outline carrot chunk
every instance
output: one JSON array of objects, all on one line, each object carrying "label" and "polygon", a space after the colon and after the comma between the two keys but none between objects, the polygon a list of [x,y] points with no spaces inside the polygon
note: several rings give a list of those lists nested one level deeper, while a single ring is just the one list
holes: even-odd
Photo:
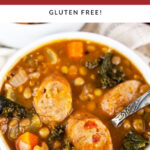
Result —
[{"label": "carrot chunk", "polygon": [[27,132],[18,137],[18,139],[16,141],[16,149],[19,150],[33,150],[34,146],[38,144],[39,144],[39,138],[35,135],[29,132]]},{"label": "carrot chunk", "polygon": [[81,58],[83,56],[84,52],[84,50],[83,43],[78,41],[73,41],[75,42],[71,42],[67,44],[67,53],[69,57],[76,58]]}]

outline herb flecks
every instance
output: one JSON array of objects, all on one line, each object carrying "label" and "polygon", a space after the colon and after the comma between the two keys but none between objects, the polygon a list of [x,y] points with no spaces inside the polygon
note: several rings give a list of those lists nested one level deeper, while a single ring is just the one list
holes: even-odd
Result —
[{"label": "herb flecks", "polygon": [[125,137],[123,141],[123,150],[141,150],[141,149],[146,147],[149,142],[150,141],[148,141],[139,134],[133,131],[130,131]]}]

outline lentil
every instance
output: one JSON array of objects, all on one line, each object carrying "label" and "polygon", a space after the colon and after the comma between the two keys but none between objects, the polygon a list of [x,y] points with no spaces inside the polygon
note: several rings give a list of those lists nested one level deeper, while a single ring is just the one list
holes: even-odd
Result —
[{"label": "lentil", "polygon": [[85,82],[83,78],[79,77],[75,79],[74,82],[75,86],[80,86],[84,84]]}]

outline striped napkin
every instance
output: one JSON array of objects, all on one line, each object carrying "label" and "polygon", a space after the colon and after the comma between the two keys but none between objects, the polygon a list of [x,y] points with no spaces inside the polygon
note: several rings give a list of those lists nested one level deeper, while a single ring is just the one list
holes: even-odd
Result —
[{"label": "striped napkin", "polygon": [[97,24],[85,24],[83,28],[80,30],[85,31],[87,31],[96,33],[101,34],[105,36],[109,37],[122,43],[133,50],[138,55],[150,66],[150,25],[141,23],[103,23]]}]

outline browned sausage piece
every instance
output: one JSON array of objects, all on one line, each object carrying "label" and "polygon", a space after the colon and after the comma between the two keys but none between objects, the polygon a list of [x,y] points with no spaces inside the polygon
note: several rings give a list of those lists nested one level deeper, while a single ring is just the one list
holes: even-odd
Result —
[{"label": "browned sausage piece", "polygon": [[69,119],[67,123],[66,129],[67,135],[70,139],[73,144],[77,150],[111,150],[113,149],[111,137],[108,129],[107,128],[99,119],[92,115],[88,113],[84,112],[76,112],[76,113],[72,115]]},{"label": "browned sausage piece", "polygon": [[72,97],[70,85],[66,79],[60,75],[56,74],[53,74],[45,79],[41,84],[34,99],[34,106],[41,119],[42,122],[48,125],[49,125],[54,122],[60,122],[64,120],[69,114],[72,108]]},{"label": "browned sausage piece", "polygon": [[136,80],[128,80],[118,85],[106,93],[103,97],[100,104],[103,111],[109,115],[109,116],[113,116],[120,112],[123,108],[127,106],[134,100],[139,96],[139,89],[142,83]]}]

